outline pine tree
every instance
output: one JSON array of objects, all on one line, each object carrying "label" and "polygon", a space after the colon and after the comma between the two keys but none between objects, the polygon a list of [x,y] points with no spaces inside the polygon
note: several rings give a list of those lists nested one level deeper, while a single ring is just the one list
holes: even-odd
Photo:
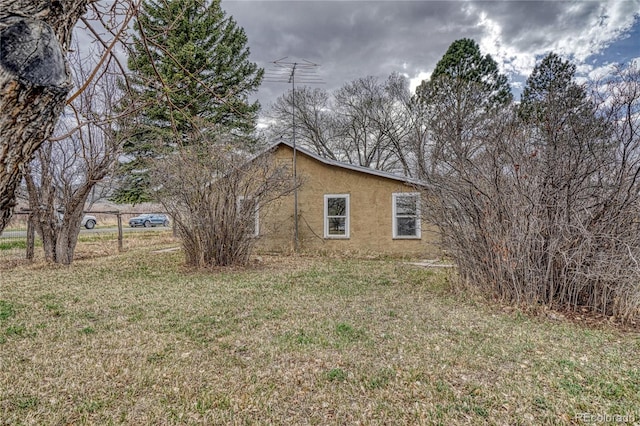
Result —
[{"label": "pine tree", "polygon": [[443,91],[449,91],[455,89],[477,92],[483,96],[478,98],[481,103],[476,105],[476,109],[485,109],[497,105],[505,105],[511,101],[512,97],[507,77],[499,72],[497,64],[489,54],[483,56],[478,45],[473,39],[464,38],[453,42],[437,64],[429,80],[423,81],[415,92],[422,101],[431,102],[436,101]]},{"label": "pine tree", "polygon": [[428,165],[419,165],[420,174],[425,178],[439,169],[442,173],[451,161],[465,162],[479,151],[488,127],[500,109],[510,105],[512,96],[506,76],[499,73],[497,63],[488,55],[483,56],[477,43],[470,39],[462,39],[453,42],[443,57],[437,64],[430,79],[423,81],[416,91],[417,103],[429,129],[429,142],[418,147],[417,158],[423,158]]},{"label": "pine tree", "polygon": [[[522,126],[529,132],[529,150],[534,153],[541,171],[543,188],[541,195],[543,202],[553,212],[561,208],[571,211],[569,207],[563,205],[582,190],[589,194],[598,179],[590,175],[597,169],[604,170],[606,164],[614,159],[615,145],[611,146],[611,140],[605,117],[598,114],[596,105],[583,86],[574,81],[576,66],[551,52],[536,66],[527,80],[517,112],[520,117]],[[549,213],[547,217],[555,217],[555,213]],[[586,188],[582,188],[586,181]]]},{"label": "pine tree", "polygon": [[594,112],[592,102],[588,100],[586,90],[574,81],[576,66],[568,61],[563,61],[561,57],[554,53],[549,53],[534,69],[527,80],[521,99],[518,111],[521,118],[530,123],[550,120],[559,121],[564,121],[567,114],[575,116],[586,114],[587,119],[593,119]]},{"label": "pine tree", "polygon": [[147,0],[134,27],[136,33],[128,63],[132,76],[133,102],[139,102],[142,106],[138,115],[127,117],[122,125],[135,134],[124,147],[129,162],[123,163],[119,174],[119,188],[112,199],[119,202],[137,203],[150,200],[148,169],[152,167],[153,159],[172,151],[176,146],[187,144],[193,139],[221,129],[246,139],[253,131],[260,106],[258,102],[249,102],[249,95],[256,91],[263,77],[263,70],[249,60],[249,51],[244,30],[220,8],[220,0]]}]

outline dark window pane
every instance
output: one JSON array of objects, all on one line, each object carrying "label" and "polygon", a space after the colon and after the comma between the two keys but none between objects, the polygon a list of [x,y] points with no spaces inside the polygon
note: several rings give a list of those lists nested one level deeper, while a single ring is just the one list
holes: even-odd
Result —
[{"label": "dark window pane", "polygon": [[346,198],[327,198],[327,208],[328,216],[346,216]]},{"label": "dark window pane", "polygon": [[247,233],[250,235],[255,235],[256,233],[256,220],[255,211],[254,214],[247,218],[246,227],[247,225]]},{"label": "dark window pane", "polygon": [[328,235],[346,235],[346,218],[328,218]]},{"label": "dark window pane", "polygon": [[416,218],[397,218],[397,236],[417,236]]}]

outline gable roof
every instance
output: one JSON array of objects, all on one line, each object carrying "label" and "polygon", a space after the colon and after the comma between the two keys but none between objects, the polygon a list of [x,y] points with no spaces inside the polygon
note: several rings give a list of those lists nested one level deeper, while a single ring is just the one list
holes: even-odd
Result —
[{"label": "gable roof", "polygon": [[[351,164],[329,159],[321,156],[305,148],[296,145],[295,150],[304,154],[312,158],[317,161],[327,165],[341,168],[358,172],[402,182],[406,184],[421,186],[425,186],[425,183],[413,178],[388,172],[378,170],[362,166]],[[288,141],[281,140],[274,143],[266,150],[267,152],[275,149],[280,145],[284,145],[294,150],[293,144]]]}]

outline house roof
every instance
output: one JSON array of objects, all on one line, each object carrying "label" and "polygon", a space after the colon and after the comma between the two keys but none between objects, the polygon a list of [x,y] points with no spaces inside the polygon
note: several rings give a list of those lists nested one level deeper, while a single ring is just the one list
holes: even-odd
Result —
[{"label": "house roof", "polygon": [[[305,148],[296,145],[295,147],[296,151],[300,152],[312,158],[317,161],[328,165],[358,172],[394,180],[408,184],[420,186],[425,186],[425,183],[413,178],[388,172],[377,170],[362,166],[342,162],[325,158]],[[292,149],[294,149],[292,142],[281,140],[271,145],[267,150],[268,151],[275,149],[280,145],[285,145]]]}]

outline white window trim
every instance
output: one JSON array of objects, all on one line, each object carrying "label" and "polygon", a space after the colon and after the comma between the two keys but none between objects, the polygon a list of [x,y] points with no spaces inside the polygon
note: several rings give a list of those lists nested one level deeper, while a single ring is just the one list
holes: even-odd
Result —
[{"label": "white window trim", "polygon": [[[259,202],[255,202],[255,210],[254,214],[255,216],[254,233],[249,236],[258,237],[259,235]],[[254,197],[246,196],[238,196],[237,199],[237,207],[239,211],[241,207],[241,202],[246,199],[251,199]]]},{"label": "white window trim", "polygon": [[[329,239],[350,239],[350,194],[324,194],[324,238]],[[346,217],[345,222],[345,235],[339,235],[329,234],[328,200],[330,198],[346,198],[346,206],[345,213]]]},{"label": "white window trim", "polygon": [[[421,200],[420,193],[414,192],[403,192],[399,193],[392,193],[392,233],[393,239],[421,239],[421,210],[420,206]],[[416,235],[407,236],[401,235],[397,235],[397,199],[405,196],[413,196],[417,197],[416,214]]]}]

